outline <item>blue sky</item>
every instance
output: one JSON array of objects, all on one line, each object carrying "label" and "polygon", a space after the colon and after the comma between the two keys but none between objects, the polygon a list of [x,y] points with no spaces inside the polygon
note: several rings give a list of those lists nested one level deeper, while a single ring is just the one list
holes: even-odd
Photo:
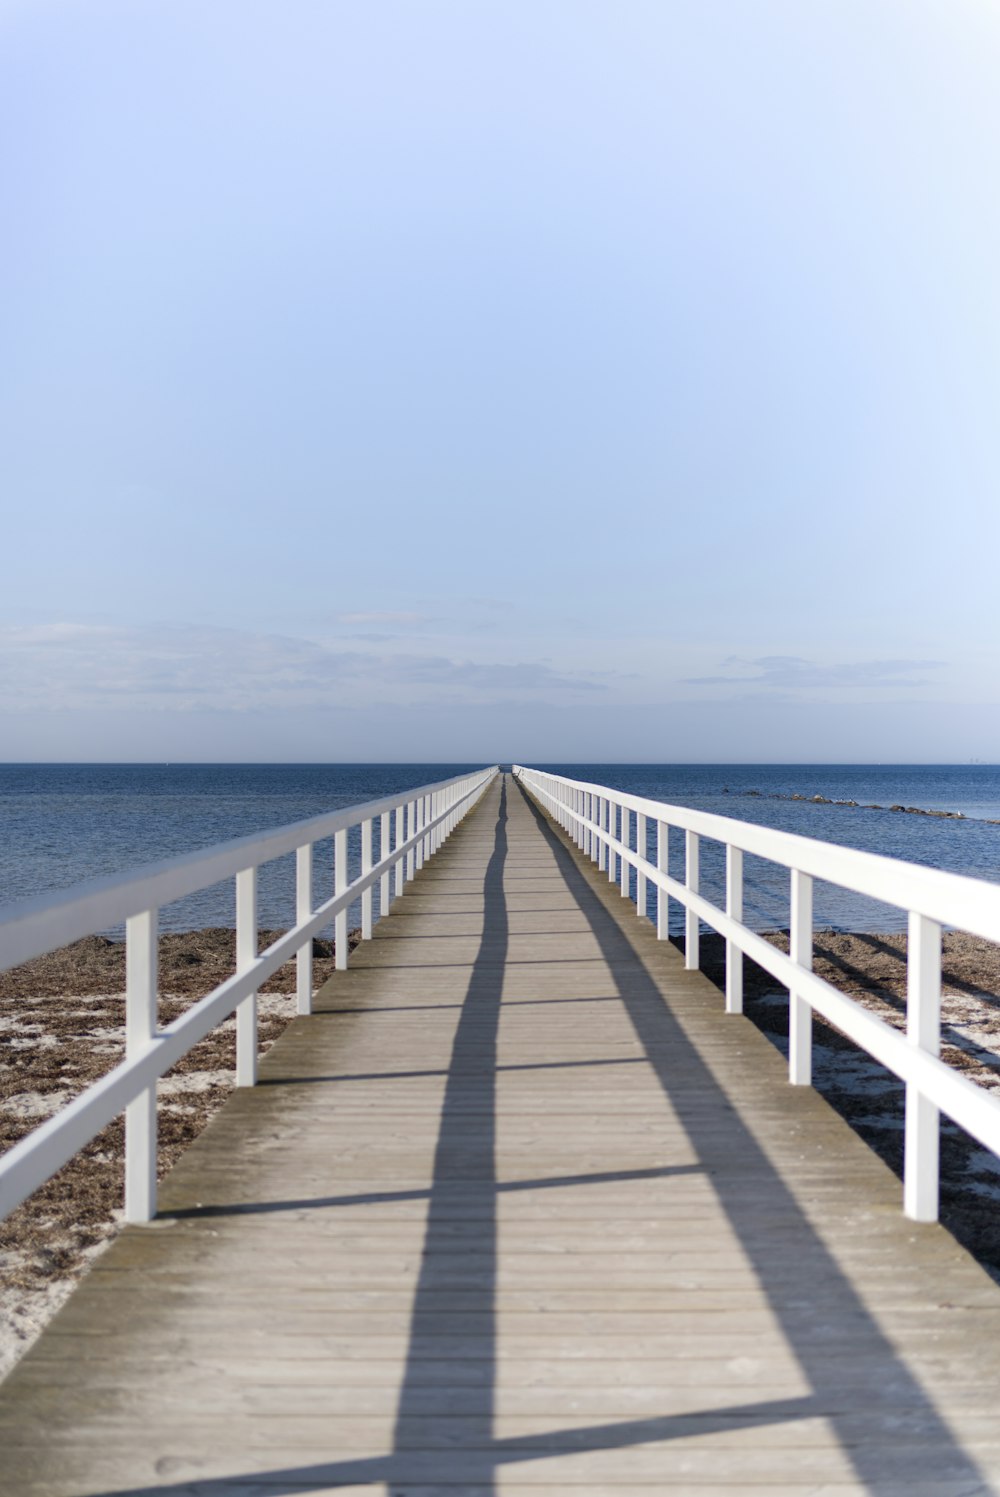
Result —
[{"label": "blue sky", "polygon": [[508,0],[497,4],[324,0],[0,2],[0,287],[0,471],[8,546],[0,606],[0,759],[1000,760],[1000,657],[995,577],[1000,534],[1000,14],[992,0],[745,0]]}]

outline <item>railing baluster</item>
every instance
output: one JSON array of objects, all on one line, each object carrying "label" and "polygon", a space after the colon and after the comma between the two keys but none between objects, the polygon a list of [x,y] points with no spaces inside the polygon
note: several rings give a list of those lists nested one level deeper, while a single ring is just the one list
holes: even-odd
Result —
[{"label": "railing baluster", "polygon": [[[404,798],[393,798],[309,819],[308,832],[298,823],[166,861],[132,876],[94,881],[40,903],[35,900],[0,911],[0,972],[94,931],[126,923],[126,1057],[114,1070],[9,1149],[0,1160],[0,1219],[14,1210],[117,1116],[125,1115],[125,1213],[127,1221],[148,1221],[156,1210],[156,1080],[216,1026],[236,1016],[236,1080],[239,1087],[255,1084],[258,1065],[257,998],[261,983],[296,958],[296,1008],[308,1013],[312,1002],[312,931],[304,938],[301,927],[329,920],[328,906],[348,891],[348,830],[351,816],[379,814],[390,870],[379,870],[387,895],[390,887],[392,810],[397,812],[397,846],[403,846]],[[228,977],[161,1032],[156,1025],[158,909],[228,878],[235,878],[237,983]],[[296,864],[296,921],[259,957],[258,868],[294,853]],[[413,815],[417,798],[424,803],[425,850],[439,846],[444,836],[478,802],[495,770],[430,787],[408,802]],[[335,891],[317,914],[312,897],[313,848],[316,840],[335,837]],[[347,906],[335,918],[339,967],[347,966]]]},{"label": "railing baluster", "polygon": [[[126,1055],[131,1058],[148,1047],[156,1035],[157,1021],[158,910],[151,910],[132,917],[126,921]],[[148,1222],[155,1216],[157,1183],[157,1109],[155,1082],[126,1107],[125,1219],[131,1223]]]},{"label": "railing baluster", "polygon": [[[300,924],[308,919],[312,912],[313,846],[308,843],[296,849],[296,923]],[[313,942],[311,937],[296,953],[296,994],[298,1015],[309,1015],[312,1011],[313,981]]]},{"label": "railing baluster", "polygon": [[[791,872],[790,927],[790,955],[793,961],[806,970],[811,972],[813,961],[813,879],[808,875],[794,868]],[[792,990],[789,1001],[789,1079],[792,1085],[812,1085],[812,1010],[807,1000]]]},{"label": "railing baluster", "polygon": [[[405,807],[401,805],[395,809],[394,817],[395,825],[395,849],[399,848],[405,840]],[[394,893],[397,898],[402,894],[406,878],[405,856],[400,856],[395,863],[395,884]]]},{"label": "railing baluster", "polygon": [[[630,848],[631,820],[630,810],[623,803],[620,812],[620,839],[623,849]],[[623,852],[620,856],[620,892],[622,897],[628,898],[630,890],[630,862]]]},{"label": "railing baluster", "polygon": [[636,850],[641,861],[637,864],[636,875],[636,910],[638,916],[645,918],[647,914],[647,878],[644,870],[646,861],[648,857],[647,842],[647,818],[644,814],[636,812]]},{"label": "railing baluster", "polygon": [[[338,896],[344,893],[348,886],[348,828],[336,832],[334,840],[334,895]],[[349,963],[348,938],[348,909],[346,907],[335,915],[335,970],[346,970]]]},{"label": "railing baluster", "polygon": [[[252,867],[238,873],[236,879],[236,972],[245,971],[257,959],[257,867]],[[236,1083],[238,1087],[256,1085],[258,1052],[257,1029],[257,994],[255,990],[236,1007],[237,1044]]]},{"label": "railing baluster", "polygon": [[[657,820],[656,834],[657,871],[667,874],[669,870],[669,824]],[[669,940],[669,897],[664,889],[657,887],[657,938],[665,941]]]},{"label": "railing baluster", "polygon": [[[380,828],[379,861],[384,864],[390,852],[390,826],[391,812],[383,812],[380,818]],[[387,863],[385,869],[380,878],[379,889],[379,919],[383,918],[388,913],[390,901],[390,872]]]},{"label": "railing baluster", "polygon": [[[907,1037],[914,1046],[934,1056],[940,1055],[941,999],[941,924],[911,911],[908,918],[907,973]],[[904,1209],[907,1216],[921,1222],[936,1221],[939,1209],[939,1172],[940,1124],[938,1108],[921,1093],[916,1083],[906,1082],[905,1104]]]},{"label": "railing baluster", "polygon": [[[685,881],[687,889],[694,894],[700,891],[700,839],[697,833],[685,830]],[[700,928],[698,914],[690,908],[685,909],[685,969],[690,970],[698,970],[700,965]]]},{"label": "railing baluster", "polygon": [[[372,818],[362,821],[361,832],[361,868],[362,876],[370,873],[372,869],[373,829]],[[361,899],[362,915],[362,940],[370,940],[372,935],[373,890],[370,884],[362,893]]]},{"label": "railing baluster", "polygon": [[[727,843],[726,848],[726,912],[732,919],[743,922],[743,851],[739,848]],[[726,945],[726,1013],[743,1013],[743,954],[741,948],[733,941],[727,938]]]},{"label": "railing baluster", "polygon": [[597,810],[596,823],[599,829],[597,863],[598,871],[604,871],[606,864],[606,857],[607,851],[604,833],[606,810],[606,802],[603,796],[598,795],[596,799],[597,803]]},{"label": "railing baluster", "polygon": [[609,882],[613,883],[617,881],[616,876],[615,852],[610,840],[617,838],[617,828],[618,805],[609,798],[608,803],[608,834],[609,838],[607,871]]},{"label": "railing baluster", "polygon": [[[412,839],[416,832],[416,811],[417,803],[414,799],[406,804],[406,840]],[[417,865],[415,848],[411,847],[406,856],[406,876],[408,881],[412,881],[415,875]]]}]

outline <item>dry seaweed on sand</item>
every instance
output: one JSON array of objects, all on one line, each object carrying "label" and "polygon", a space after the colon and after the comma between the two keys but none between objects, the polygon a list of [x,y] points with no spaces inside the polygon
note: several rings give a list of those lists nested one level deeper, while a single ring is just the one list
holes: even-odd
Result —
[{"label": "dry seaweed on sand", "polygon": [[[0,975],[0,1154],[117,1064],[124,1054],[125,943],[92,935]],[[124,1124],[118,1117],[0,1225],[0,1376],[27,1345],[120,1223],[124,1173]],[[191,1050],[160,1082],[158,1173],[162,1177],[226,1099],[235,1081],[235,1020],[231,1017]],[[162,1025],[176,1018],[235,971],[235,932],[215,927],[184,933],[165,933],[159,940],[159,1020]],[[258,1004],[260,1049],[265,1052],[295,1013],[295,965],[289,962],[262,986]],[[313,941],[315,988],[333,971],[333,941]],[[259,949],[263,950],[280,932],[260,931]]]},{"label": "dry seaweed on sand", "polygon": [[[942,1059],[985,1089],[1000,1092],[1000,945],[960,932],[944,932],[942,957]],[[898,1175],[903,1173],[904,1084],[818,1015],[814,1019],[813,1078],[816,1088]],[[1000,1160],[949,1120],[941,1118],[941,1222],[1000,1281]],[[899,1030],[906,1027],[907,935],[816,931],[814,938],[814,971]],[[780,1049],[788,1051],[788,994],[771,975],[747,959],[744,968],[745,1012]],[[720,936],[702,936],[702,969],[718,986],[724,986],[725,944]],[[788,932],[769,932],[766,938],[787,954]]]}]

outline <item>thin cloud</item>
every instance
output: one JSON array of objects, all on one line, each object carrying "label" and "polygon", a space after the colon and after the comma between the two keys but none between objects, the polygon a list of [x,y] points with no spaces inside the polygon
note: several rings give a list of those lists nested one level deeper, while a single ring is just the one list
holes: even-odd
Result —
[{"label": "thin cloud", "polygon": [[122,627],[71,623],[0,629],[0,711],[130,706],[175,711],[212,708],[233,711],[445,701],[489,704],[509,699],[512,692],[528,700],[586,696],[603,689],[589,679],[533,662],[486,662],[415,653],[344,650],[301,638],[219,628],[171,625]]},{"label": "thin cloud", "polygon": [[912,687],[929,684],[921,672],[941,669],[943,662],[919,659],[894,659],[839,663],[824,665],[801,657],[776,655],[748,659],[734,655],[722,662],[723,668],[731,667],[730,674],[685,678],[684,684],[698,686],[752,687],[786,691],[799,689]]},{"label": "thin cloud", "polygon": [[430,615],[411,611],[391,611],[376,610],[341,613],[336,616],[339,623],[350,626],[361,625],[374,625],[402,627],[414,627],[434,622]]}]

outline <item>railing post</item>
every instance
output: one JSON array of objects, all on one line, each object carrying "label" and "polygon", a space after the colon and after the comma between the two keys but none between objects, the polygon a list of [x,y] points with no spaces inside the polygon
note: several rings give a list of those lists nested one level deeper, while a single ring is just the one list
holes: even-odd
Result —
[{"label": "railing post", "polygon": [[[685,883],[688,890],[693,893],[698,893],[700,888],[700,840],[697,833],[685,830]],[[685,969],[698,971],[700,963],[700,941],[699,918],[696,912],[686,906],[685,913]]]},{"label": "railing post", "polygon": [[[811,972],[813,961],[813,882],[811,876],[793,868],[791,875],[790,928],[790,959]],[[807,1001],[793,990],[789,1000],[789,1079],[792,1085],[812,1085],[812,1010]]]},{"label": "railing post", "polygon": [[616,882],[615,852],[611,844],[611,840],[616,838],[617,828],[618,805],[609,798],[607,803],[608,815],[607,823],[608,835],[608,861],[607,866],[608,880],[612,883]]},{"label": "railing post", "polygon": [[[936,1057],[940,1052],[941,990],[941,924],[911,911],[908,918],[907,1017],[907,1038],[913,1046]],[[908,1218],[922,1222],[936,1221],[939,1210],[939,1164],[940,1132],[938,1108],[921,1093],[916,1083],[907,1081],[905,1099],[904,1208]]]},{"label": "railing post", "polygon": [[[742,922],[743,914],[743,851],[739,848],[727,843],[726,848],[726,913],[732,919]],[[726,939],[726,988],[725,1005],[726,1013],[743,1013],[743,952],[734,941]]]},{"label": "railing post", "polygon": [[[592,861],[596,860],[597,853],[595,836],[592,829],[588,828],[585,834],[585,851]],[[592,792],[585,792],[585,800],[586,814],[588,821],[594,821],[595,798]]]},{"label": "railing post", "polygon": [[600,829],[598,837],[598,852],[597,861],[598,871],[604,871],[606,866],[607,848],[604,832],[606,821],[606,799],[598,794],[597,801],[597,824]]},{"label": "railing post", "polygon": [[[620,811],[620,840],[623,848],[630,848],[631,818],[631,811],[623,804]],[[627,858],[623,853],[620,857],[620,895],[625,898],[629,897],[630,874],[630,865]]]},{"label": "railing post", "polygon": [[[236,968],[238,973],[245,970],[257,959],[257,868],[252,866],[236,875]],[[253,992],[238,1004],[236,1009],[237,1035],[236,1083],[238,1087],[256,1085],[258,1052],[257,1031],[257,993]]]},{"label": "railing post", "polygon": [[[387,863],[380,878],[379,891],[379,919],[383,918],[388,912],[391,898],[390,887],[390,871]],[[380,819],[379,861],[384,864],[390,852],[390,812],[383,812]]]},{"label": "railing post", "polygon": [[647,881],[644,867],[647,856],[647,815],[636,812],[636,849],[638,857],[643,861],[637,862],[636,881],[636,908],[638,916],[645,917],[647,912]]},{"label": "railing post", "polygon": [[[669,824],[657,820],[656,836],[657,871],[666,874],[669,870]],[[657,936],[659,940],[669,940],[669,897],[664,889],[657,887]]]},{"label": "railing post", "polygon": [[[157,1032],[157,1009],[158,910],[151,910],[129,918],[126,923],[126,1056],[131,1057],[148,1047]],[[126,1107],[125,1220],[131,1223],[149,1222],[156,1214],[157,1170],[157,1122],[156,1081]]]},{"label": "railing post", "polygon": [[[343,828],[335,833],[334,844],[334,890],[335,896],[343,893],[348,888],[348,828]],[[346,907],[335,915],[335,970],[346,970],[348,966],[348,911]]]},{"label": "railing post", "polygon": [[[296,923],[301,923],[310,917],[312,910],[313,844],[305,844],[296,850]],[[296,953],[296,990],[298,1015],[309,1015],[312,1011],[313,967],[313,944],[311,936]]]},{"label": "railing post", "polygon": [[[370,873],[372,868],[373,834],[372,818],[367,818],[361,825],[361,868],[362,876]],[[372,935],[373,890],[370,886],[363,890],[361,898],[362,916],[362,940],[370,940]]]},{"label": "railing post", "polygon": [[[414,799],[406,804],[406,841],[414,836],[416,831],[416,813],[417,803]],[[406,856],[406,877],[409,882],[414,878],[417,865],[416,856],[416,849],[411,847]]]},{"label": "railing post", "polygon": [[[405,840],[405,807],[401,805],[395,809],[394,821],[395,825],[395,849],[399,848]],[[395,863],[395,894],[397,898],[402,894],[406,876],[405,861],[405,856],[400,856]]]}]

